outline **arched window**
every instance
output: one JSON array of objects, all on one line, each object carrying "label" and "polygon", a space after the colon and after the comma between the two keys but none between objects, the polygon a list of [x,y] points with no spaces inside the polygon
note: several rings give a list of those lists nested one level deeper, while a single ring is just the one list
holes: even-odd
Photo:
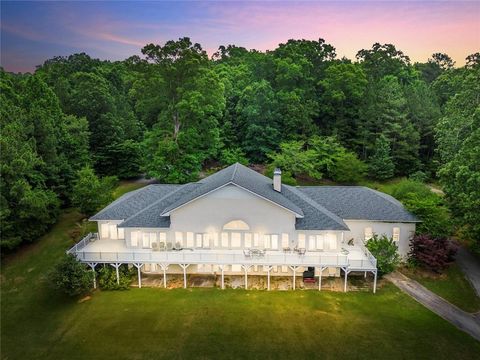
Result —
[{"label": "arched window", "polygon": [[241,220],[235,220],[229,222],[223,226],[223,230],[249,230],[250,228],[248,224]]}]

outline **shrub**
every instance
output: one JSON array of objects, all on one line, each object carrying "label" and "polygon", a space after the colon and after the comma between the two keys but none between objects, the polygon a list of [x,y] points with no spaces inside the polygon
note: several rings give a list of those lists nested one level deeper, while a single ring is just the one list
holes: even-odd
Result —
[{"label": "shrub", "polygon": [[127,265],[121,265],[119,268],[119,282],[117,285],[116,272],[114,267],[109,265],[101,268],[98,273],[98,279],[99,287],[104,290],[128,290],[134,271],[129,269]]},{"label": "shrub", "polygon": [[64,257],[54,268],[49,274],[50,283],[53,288],[64,293],[69,296],[77,296],[85,294],[89,292],[93,285],[93,273],[87,269],[85,265],[79,262],[74,256],[69,254]]},{"label": "shrub", "polygon": [[372,238],[367,241],[366,246],[368,249],[377,260],[377,266],[380,277],[393,271],[394,271],[400,260],[400,257],[398,253],[398,248],[393,239],[386,237],[388,236],[383,235],[379,237],[375,234]]},{"label": "shrub", "polygon": [[421,171],[417,171],[409,175],[409,180],[416,182],[424,183],[428,178],[427,174],[425,172]]},{"label": "shrub", "polygon": [[413,195],[417,195],[420,197],[438,196],[431,192],[431,191],[426,185],[422,183],[417,181],[408,180],[404,180],[394,186],[391,195],[397,199],[402,202]]},{"label": "shrub", "polygon": [[367,165],[363,161],[359,160],[356,154],[351,152],[346,152],[342,156],[337,159],[330,174],[333,180],[342,183],[346,183],[353,184],[358,183],[363,180],[367,171]]},{"label": "shrub", "polygon": [[410,245],[409,260],[410,264],[422,267],[438,273],[439,272],[447,267],[454,259],[457,249],[455,245],[445,237],[436,238],[427,234],[416,234],[411,240]]},{"label": "shrub", "polygon": [[249,161],[241,148],[227,148],[220,151],[220,161],[225,165],[230,165],[238,162],[239,163],[244,165],[248,165]]},{"label": "shrub", "polygon": [[117,181],[116,177],[110,177],[98,178],[90,167],[85,167],[77,172],[77,179],[74,181],[72,197],[72,203],[79,208],[82,213],[88,216],[92,215],[101,208],[113,200],[113,191]]},{"label": "shrub", "polygon": [[444,237],[448,237],[452,232],[452,224],[448,208],[443,205],[443,199],[433,193],[425,198],[416,194],[412,194],[403,201],[403,203],[407,209],[416,215],[422,222],[418,223],[416,227],[416,234],[429,234],[435,238]]}]

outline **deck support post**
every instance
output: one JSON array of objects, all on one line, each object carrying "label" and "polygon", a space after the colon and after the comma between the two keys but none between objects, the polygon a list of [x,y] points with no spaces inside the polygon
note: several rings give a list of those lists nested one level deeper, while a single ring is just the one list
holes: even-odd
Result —
[{"label": "deck support post", "polygon": [[368,277],[367,276],[367,272],[365,270],[364,274],[364,278]]},{"label": "deck support post", "polygon": [[95,290],[96,288],[96,275],[95,268],[97,264],[98,263],[88,263],[88,267],[89,265],[93,273],[93,286]]},{"label": "deck support post", "polygon": [[141,267],[144,265],[140,263],[134,263],[133,265],[137,268],[138,282],[138,287],[140,288],[142,287],[141,278]]},{"label": "deck support post", "polygon": [[272,266],[268,266],[267,269],[267,289],[269,292],[270,288],[270,273],[272,269]]},{"label": "deck support post", "polygon": [[119,285],[119,266],[122,264],[120,263],[112,263],[114,264],[109,264],[114,267],[116,271],[116,275],[117,285]]},{"label": "deck support post", "polygon": [[244,269],[245,278],[244,276],[245,282],[245,290],[249,289],[248,288],[248,271],[251,267],[251,265],[242,265],[242,266]]},{"label": "deck support post", "polygon": [[318,290],[321,291],[322,281],[322,274],[324,269],[325,269],[324,267],[320,267],[319,280],[319,286]]},{"label": "deck support post", "polygon": [[292,287],[294,291],[296,288],[296,271],[298,267],[299,266],[289,266],[290,268],[293,272],[293,287]]},{"label": "deck support post", "polygon": [[184,281],[184,288],[188,288],[187,287],[186,270],[190,264],[179,264],[182,268],[183,269]]},{"label": "deck support post", "polygon": [[163,263],[161,264],[160,265],[160,266],[163,272],[163,280],[164,288],[168,287],[167,286],[166,270],[168,270],[168,268],[169,264],[165,264]]},{"label": "deck support post", "polygon": [[376,291],[377,277],[377,270],[375,270],[374,273],[374,283],[373,292],[375,295]]},{"label": "deck support post", "polygon": [[224,285],[224,265],[220,265],[221,273],[221,289],[223,290],[225,288]]},{"label": "deck support post", "polygon": [[348,291],[347,290],[347,283],[348,271],[345,267],[344,269],[344,277],[345,275],[344,282],[344,292]]}]

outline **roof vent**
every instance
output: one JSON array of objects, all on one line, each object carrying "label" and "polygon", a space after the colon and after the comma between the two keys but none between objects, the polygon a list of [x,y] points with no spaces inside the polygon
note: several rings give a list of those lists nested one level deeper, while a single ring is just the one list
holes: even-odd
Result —
[{"label": "roof vent", "polygon": [[273,187],[275,191],[280,192],[281,192],[281,170],[278,168],[277,167],[274,171],[273,176]]}]

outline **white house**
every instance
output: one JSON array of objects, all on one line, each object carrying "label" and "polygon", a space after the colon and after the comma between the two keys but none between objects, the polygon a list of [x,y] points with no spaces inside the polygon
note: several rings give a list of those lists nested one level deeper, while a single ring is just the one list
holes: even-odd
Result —
[{"label": "white house", "polygon": [[93,268],[100,263],[113,265],[116,269],[122,264],[131,264],[138,269],[139,287],[142,272],[162,272],[165,286],[167,274],[183,273],[185,286],[187,273],[215,273],[221,276],[223,289],[225,274],[245,276],[245,288],[248,288],[248,275],[264,275],[270,288],[270,276],[291,275],[295,284],[295,277],[308,268],[318,280],[320,290],[322,276],[344,276],[346,289],[347,275],[353,271],[370,272],[374,273],[374,292],[376,285],[376,260],[362,244],[374,234],[385,234],[397,241],[400,255],[407,255],[409,239],[414,232],[417,219],[396,200],[388,195],[365,187],[351,186],[289,186],[281,183],[281,171],[275,170],[273,180],[237,163],[195,183],[180,185],[152,185],[127,193],[89,219],[98,223],[98,234],[90,234],[68,251]]}]

